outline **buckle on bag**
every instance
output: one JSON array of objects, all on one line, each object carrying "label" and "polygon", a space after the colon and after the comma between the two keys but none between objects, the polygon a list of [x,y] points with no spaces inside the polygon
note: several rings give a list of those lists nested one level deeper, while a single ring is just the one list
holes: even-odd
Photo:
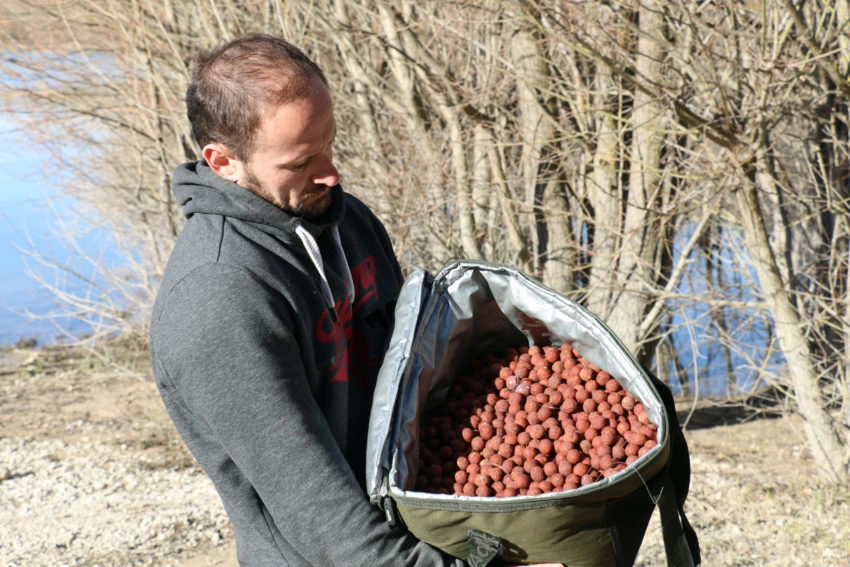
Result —
[{"label": "buckle on bag", "polygon": [[485,567],[502,554],[504,547],[502,538],[480,531],[472,529],[468,531],[468,557],[467,561],[470,567]]}]

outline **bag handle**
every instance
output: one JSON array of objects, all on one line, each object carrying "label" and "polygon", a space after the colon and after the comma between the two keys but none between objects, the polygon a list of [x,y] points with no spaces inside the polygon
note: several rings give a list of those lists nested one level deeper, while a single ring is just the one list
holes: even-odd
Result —
[{"label": "bag handle", "polygon": [[644,368],[660,396],[667,412],[670,429],[671,452],[669,462],[665,468],[662,488],[658,503],[668,567],[699,567],[701,563],[701,555],[697,536],[684,511],[684,504],[688,494],[691,473],[689,451],[687,443],[677,417],[674,399],[670,388],[651,372]]}]

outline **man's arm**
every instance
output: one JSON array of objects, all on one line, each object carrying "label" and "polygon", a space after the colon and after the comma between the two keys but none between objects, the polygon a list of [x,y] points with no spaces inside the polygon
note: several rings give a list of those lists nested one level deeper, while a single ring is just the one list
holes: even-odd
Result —
[{"label": "man's arm", "polygon": [[[206,470],[226,499],[228,475],[244,475],[262,502],[229,502],[232,506],[262,507],[284,539],[307,562],[314,565],[464,565],[460,562],[415,539],[405,531],[391,529],[380,512],[371,505],[333,439],[328,426],[309,389],[297,343],[291,333],[286,308],[279,305],[281,300],[243,270],[214,264],[197,270],[172,290],[159,325],[169,331],[157,343],[157,355],[190,412],[209,430],[233,464],[236,470]],[[245,517],[257,518],[257,511],[243,510]],[[195,455],[204,466],[205,455]]]}]

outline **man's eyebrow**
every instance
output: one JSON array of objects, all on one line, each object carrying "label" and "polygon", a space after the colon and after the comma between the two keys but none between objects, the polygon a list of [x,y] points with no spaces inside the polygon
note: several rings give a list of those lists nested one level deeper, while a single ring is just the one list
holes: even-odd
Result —
[{"label": "man's eyebrow", "polygon": [[302,156],[296,159],[284,162],[278,163],[276,167],[285,169],[290,168],[298,167],[305,164],[318,154],[312,154],[310,155]]}]

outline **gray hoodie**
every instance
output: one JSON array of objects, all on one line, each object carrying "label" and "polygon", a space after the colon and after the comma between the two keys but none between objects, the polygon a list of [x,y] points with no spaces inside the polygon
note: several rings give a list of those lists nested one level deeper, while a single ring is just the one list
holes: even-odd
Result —
[{"label": "gray hoodie", "polygon": [[174,175],[174,192],[188,219],[169,260],[153,312],[150,341],[153,370],[161,396],[178,431],[215,486],[235,529],[239,562],[246,566],[293,566],[464,565],[396,528],[390,528],[382,514],[370,504],[364,490],[366,435],[375,380],[392,327],[393,308],[403,278],[384,227],[362,203],[336,186],[330,210],[312,222],[290,215],[265,200],[215,174],[203,161],[179,166]]}]

